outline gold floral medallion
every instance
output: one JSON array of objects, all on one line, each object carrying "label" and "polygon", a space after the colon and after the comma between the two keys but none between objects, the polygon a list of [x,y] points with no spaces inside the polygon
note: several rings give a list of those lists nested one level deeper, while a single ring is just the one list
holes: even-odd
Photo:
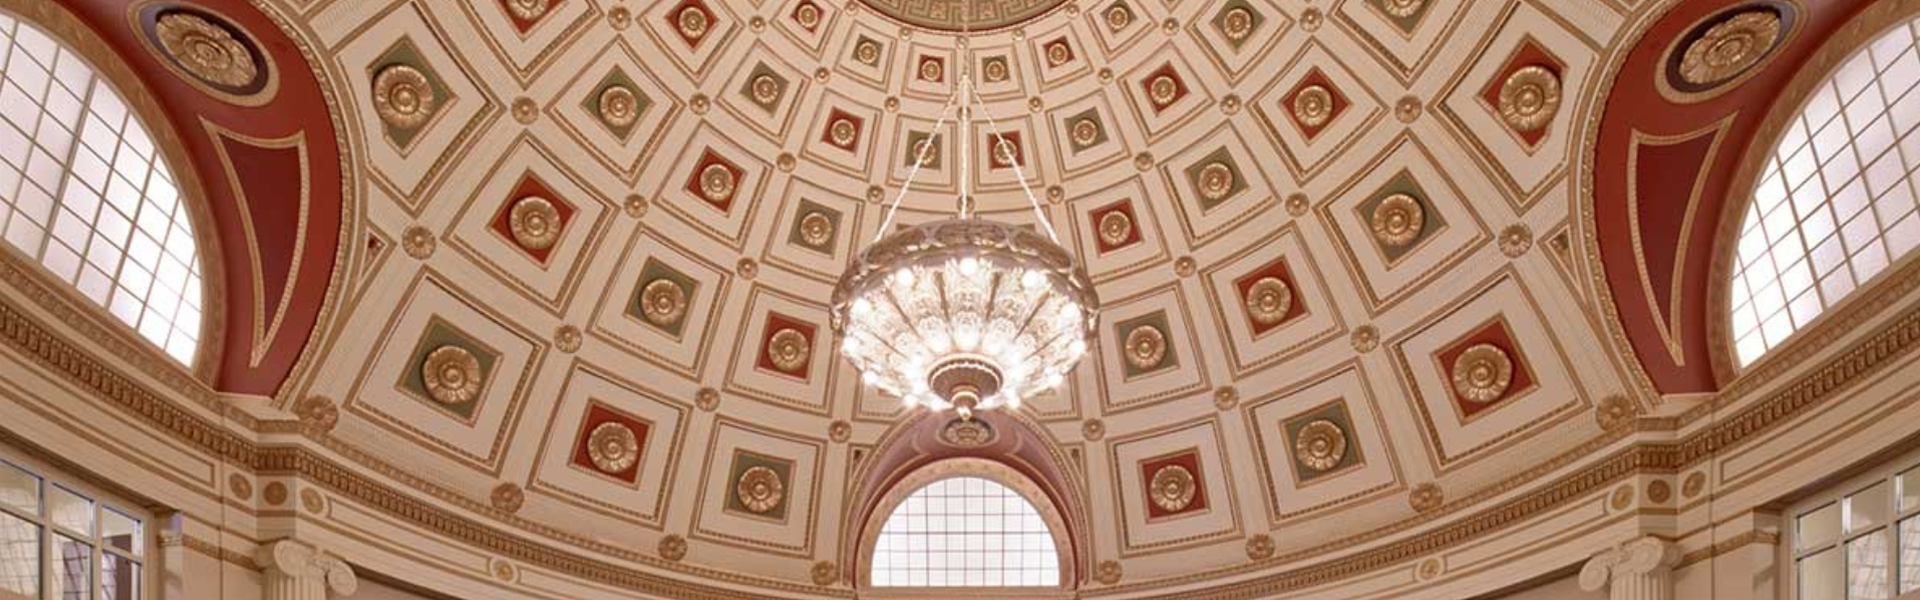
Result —
[{"label": "gold floral medallion", "polygon": [[1418,201],[1411,196],[1403,193],[1394,193],[1383,200],[1372,210],[1370,226],[1373,235],[1378,242],[1389,248],[1403,248],[1418,239],[1425,226],[1425,210]]},{"label": "gold floral medallion", "polygon": [[482,385],[482,377],[479,360],[470,352],[462,347],[447,345],[438,348],[428,354],[421,367],[421,376],[429,396],[442,404],[455,405],[472,401],[479,395]]},{"label": "gold floral medallion", "polygon": [[1287,282],[1277,277],[1263,277],[1250,286],[1245,297],[1246,310],[1254,323],[1260,326],[1271,326],[1282,322],[1291,311],[1293,304],[1292,292]]},{"label": "gold floral medallion", "polygon": [[854,49],[853,56],[859,62],[871,66],[877,65],[880,57],[881,49],[879,44],[871,40],[864,39],[857,43]]},{"label": "gold floral medallion", "polygon": [[1059,66],[1069,62],[1072,58],[1072,52],[1065,42],[1055,42],[1047,46],[1046,51],[1046,55],[1050,66]]},{"label": "gold floral medallion", "polygon": [[765,466],[756,466],[746,469],[741,475],[736,486],[736,492],[740,505],[757,514],[764,514],[776,508],[784,498],[784,485],[775,471]]},{"label": "gold floral medallion", "polygon": [[1435,483],[1423,483],[1414,487],[1409,496],[1409,506],[1418,512],[1425,512],[1443,507],[1445,500],[1444,491]]},{"label": "gold floral medallion", "polygon": [[819,586],[830,586],[839,580],[840,571],[836,563],[829,561],[818,561],[811,567],[810,574],[813,583]]},{"label": "gold floral medallion", "polygon": [[634,431],[625,424],[609,421],[597,425],[588,436],[587,447],[589,458],[595,468],[605,474],[612,475],[620,473],[635,465],[639,457],[638,439]]},{"label": "gold floral medallion", "polygon": [[1363,325],[1353,330],[1350,336],[1350,342],[1355,351],[1361,353],[1369,353],[1379,346],[1379,332],[1377,328],[1371,325]]},{"label": "gold floral medallion", "polygon": [[1070,138],[1075,145],[1082,147],[1089,146],[1097,142],[1101,131],[1100,126],[1096,119],[1090,117],[1075,120],[1070,127]]},{"label": "gold floral medallion", "polygon": [[1779,37],[1782,24],[1778,16],[1770,11],[1758,10],[1738,14],[1712,27],[1688,45],[1682,57],[1678,70],[1682,80],[1693,85],[1711,85],[1731,79],[1758,63],[1772,48]]},{"label": "gold floral medallion", "polygon": [[1533,236],[1529,227],[1522,223],[1516,223],[1502,229],[1498,237],[1498,245],[1502,253],[1510,258],[1517,258],[1528,252],[1533,247]]},{"label": "gold floral medallion", "polygon": [[1115,210],[1107,213],[1100,218],[1098,225],[1100,240],[1109,247],[1116,247],[1126,243],[1131,236],[1133,228],[1132,219],[1123,211]]},{"label": "gold floral medallion", "polygon": [[1206,164],[1199,170],[1197,180],[1198,191],[1203,198],[1211,202],[1218,202],[1224,200],[1234,191],[1235,175],[1232,168],[1223,162],[1215,161]]},{"label": "gold floral medallion", "polygon": [[1177,512],[1189,507],[1196,495],[1196,483],[1191,472],[1181,465],[1166,465],[1156,470],[1152,475],[1150,481],[1150,500],[1159,508],[1168,512]]},{"label": "gold floral medallion", "polygon": [[1325,471],[1338,465],[1346,457],[1348,442],[1345,432],[1336,424],[1328,420],[1320,419],[1308,423],[1301,428],[1296,435],[1294,446],[1295,456],[1301,464],[1316,471]]},{"label": "gold floral medallion", "polygon": [[829,127],[829,138],[834,145],[842,147],[849,147],[853,145],[857,134],[857,128],[851,120],[843,118],[834,120]]},{"label": "gold floral medallion", "polygon": [[923,138],[913,143],[912,154],[909,158],[908,165],[923,160],[925,165],[937,165],[939,161],[940,149],[938,145],[933,144],[932,138]]},{"label": "gold floral medallion", "polygon": [[559,238],[562,226],[559,213],[556,207],[547,199],[536,196],[528,196],[515,201],[509,215],[509,229],[515,242],[522,247],[529,250],[543,250],[551,248]]},{"label": "gold floral medallion", "polygon": [[489,494],[490,503],[495,509],[510,513],[516,512],[524,506],[525,492],[519,485],[510,482],[497,484]]},{"label": "gold floral medallion", "polygon": [[810,3],[803,3],[796,8],[794,12],[794,19],[800,26],[810,31],[814,29],[819,25],[822,14],[820,9],[817,5]]},{"label": "gold floral medallion", "polygon": [[373,100],[376,114],[389,126],[398,129],[411,129],[425,124],[439,108],[439,95],[425,74],[411,65],[394,64],[382,68],[375,77],[373,84]]},{"label": "gold floral medallion", "polygon": [[551,7],[551,0],[507,0],[506,4],[509,11],[515,16],[524,21],[535,21],[545,15]]},{"label": "gold floral medallion", "polygon": [[731,169],[722,164],[714,163],[708,165],[701,170],[699,180],[699,188],[703,197],[712,202],[725,202],[730,199],[735,190],[735,177]]},{"label": "gold floral medallion", "polygon": [[920,61],[918,69],[918,77],[922,80],[928,82],[939,82],[943,74],[943,68],[941,62],[937,60],[928,59],[924,59]]},{"label": "gold floral medallion", "polygon": [[765,106],[771,106],[779,100],[781,89],[779,81],[770,74],[762,73],[752,78],[750,89],[752,99],[758,104]]},{"label": "gold floral medallion", "polygon": [[999,82],[1007,80],[1009,76],[1009,72],[1007,62],[1003,59],[994,58],[984,61],[982,70],[984,78],[988,82]]},{"label": "gold floral medallion", "polygon": [[420,226],[412,226],[403,231],[401,243],[403,250],[407,255],[416,259],[423,260],[431,257],[437,245],[436,238],[430,230]]},{"label": "gold floral medallion", "polygon": [[824,213],[816,211],[808,213],[801,218],[799,231],[801,240],[810,246],[821,247],[828,245],[831,241],[833,232],[833,224],[831,218]]},{"label": "gold floral medallion", "polygon": [[780,329],[769,340],[766,351],[772,365],[780,371],[795,372],[803,370],[808,364],[810,357],[809,343],[805,335],[795,329]]},{"label": "gold floral medallion", "polygon": [[1251,34],[1253,27],[1253,13],[1245,7],[1235,7],[1226,11],[1221,20],[1221,30],[1228,40],[1237,44],[1246,40]]},{"label": "gold floral medallion", "polygon": [[598,98],[597,107],[599,115],[608,126],[617,129],[621,129],[633,126],[639,119],[639,102],[638,97],[633,90],[623,85],[612,85],[602,91]]},{"label": "gold floral medallion", "polygon": [[681,34],[688,39],[698,41],[708,33],[711,24],[707,13],[697,6],[689,5],[683,8],[677,13],[675,23]]},{"label": "gold floral medallion", "polygon": [[530,98],[521,97],[514,100],[510,108],[510,112],[516,122],[523,124],[532,124],[538,117],[538,106],[535,101]]},{"label": "gold floral medallion", "polygon": [[1179,83],[1170,75],[1163,74],[1155,77],[1150,81],[1148,87],[1150,99],[1155,106],[1165,107],[1176,101],[1179,91]]},{"label": "gold floral medallion", "polygon": [[641,297],[641,307],[643,318],[654,325],[661,327],[673,327],[683,319],[687,310],[686,292],[677,282],[662,278],[649,282],[643,289]]},{"label": "gold floral medallion", "polygon": [[1110,30],[1117,32],[1129,26],[1134,18],[1132,11],[1124,4],[1116,2],[1105,10],[1104,15],[1105,21]]},{"label": "gold floral medallion", "polygon": [[1102,439],[1106,430],[1103,420],[1097,419],[1089,419],[1083,422],[1082,429],[1083,438],[1090,441],[1096,441]]},{"label": "gold floral medallion", "polygon": [[1558,75],[1544,67],[1535,65],[1521,68],[1509,75],[1501,87],[1498,97],[1498,111],[1503,121],[1515,130],[1523,133],[1537,131],[1549,124],[1556,114],[1561,102],[1561,82]]},{"label": "gold floral medallion", "polygon": [[1396,18],[1406,18],[1415,15],[1425,4],[1426,0],[1382,0],[1381,6],[1385,12]]},{"label": "gold floral medallion", "polygon": [[1317,84],[1308,86],[1295,95],[1291,108],[1296,119],[1305,127],[1312,128],[1322,126],[1329,122],[1332,117],[1334,103],[1332,94],[1326,87]]},{"label": "gold floral medallion", "polygon": [[1452,383],[1454,391],[1462,398],[1472,402],[1481,403],[1491,402],[1504,396],[1512,382],[1514,365],[1505,351],[1491,344],[1482,343],[1470,347],[1456,358],[1452,370]]},{"label": "gold floral medallion", "polygon": [[1245,548],[1248,558],[1252,560],[1262,560],[1270,558],[1274,555],[1276,547],[1273,538],[1267,534],[1255,534],[1247,539]]},{"label": "gold floral medallion", "polygon": [[1125,355],[1127,362],[1137,369],[1146,370],[1159,367],[1166,357],[1167,351],[1165,336],[1157,327],[1150,325],[1142,325],[1132,329],[1126,337],[1125,344],[1126,348]]},{"label": "gold floral medallion", "polygon": [[662,559],[676,562],[685,558],[689,546],[685,538],[676,534],[671,534],[661,538],[657,544],[656,551]]},{"label": "gold floral medallion", "polygon": [[255,81],[260,75],[260,69],[248,47],[240,41],[226,28],[195,14],[184,12],[171,12],[158,17],[154,26],[161,47],[189,73],[207,83],[230,88],[243,87]]}]

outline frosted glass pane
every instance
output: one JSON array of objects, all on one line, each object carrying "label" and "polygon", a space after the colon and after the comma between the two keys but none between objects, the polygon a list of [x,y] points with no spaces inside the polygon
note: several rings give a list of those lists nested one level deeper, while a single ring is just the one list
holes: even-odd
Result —
[{"label": "frosted glass pane", "polygon": [[94,504],[90,499],[72,492],[58,485],[50,485],[46,491],[47,514],[51,522],[55,525],[80,534],[90,536],[94,534]]},{"label": "frosted glass pane", "polygon": [[27,515],[38,515],[40,508],[40,488],[41,480],[36,476],[4,462],[0,462],[0,506],[10,507]]},{"label": "frosted glass pane", "polygon": [[55,536],[56,540],[53,546],[53,576],[50,582],[49,597],[58,600],[87,600],[90,596],[90,589],[92,582],[92,546],[65,536]]},{"label": "frosted glass pane", "polygon": [[25,597],[37,597],[40,587],[41,559],[41,541],[42,531],[39,526],[0,511],[0,591],[6,592]]},{"label": "frosted glass pane", "polygon": [[1888,523],[1891,511],[1891,491],[1888,483],[1883,481],[1847,497],[1846,501],[1846,528],[1849,533],[1860,533]]},{"label": "frosted glass pane", "polygon": [[947,587],[1059,586],[1058,553],[1053,549],[1051,534],[1033,506],[1024,497],[996,482],[972,476],[936,481],[914,492],[889,515],[876,542],[870,579],[876,586]]},{"label": "frosted glass pane", "polygon": [[[1920,217],[1909,224],[1915,202],[1912,192],[1920,177],[1920,135],[1910,134],[1920,123],[1920,54],[1911,28],[1897,28],[1860,48],[1826,84],[1816,89],[1779,141],[1754,193],[1736,244],[1738,258],[1733,278],[1731,307],[1751,307],[1758,315],[1735,319],[1732,334],[1740,364],[1747,365],[1787,340],[1860,286],[1897,264],[1903,255],[1920,245]],[[1806,268],[1799,262],[1809,249],[1820,292],[1817,296],[1797,296],[1805,281],[1790,271]],[[1791,303],[1790,316],[1775,316],[1782,305]],[[1794,275],[1783,288],[1767,284]],[[1783,244],[1797,238],[1805,243]]]},{"label": "frosted glass pane", "polygon": [[[152,136],[130,113],[124,101],[98,78],[93,69],[58,41],[26,23],[16,23],[0,34],[0,220],[7,241],[135,329],[141,336],[184,363],[192,362],[198,344],[194,335],[178,335],[166,318],[143,320],[143,301],[162,308],[154,313],[169,314],[177,305],[199,306],[198,278],[184,283],[177,271],[168,274],[170,285],[155,287],[151,282],[163,252],[198,274],[198,250],[165,165],[158,162]],[[133,291],[127,298],[117,300],[112,292],[117,287]],[[49,230],[58,242],[48,241]]]},{"label": "frosted glass pane", "polygon": [[1891,586],[1889,581],[1887,531],[1882,530],[1850,541],[1847,545],[1847,587],[1849,600],[1888,600],[1891,596]]},{"label": "frosted glass pane", "polygon": [[1841,512],[1839,503],[1832,503],[1821,507],[1798,517],[1797,526],[1797,548],[1802,551],[1820,548],[1831,544],[1838,539],[1841,532]]},{"label": "frosted glass pane", "polygon": [[1904,594],[1920,590],[1920,517],[1908,518],[1901,523],[1899,530],[1900,550],[1899,548],[1900,592]]},{"label": "frosted glass pane", "polygon": [[1797,563],[1800,600],[1844,600],[1844,580],[1842,570],[1842,553],[1837,547],[1802,559]]}]

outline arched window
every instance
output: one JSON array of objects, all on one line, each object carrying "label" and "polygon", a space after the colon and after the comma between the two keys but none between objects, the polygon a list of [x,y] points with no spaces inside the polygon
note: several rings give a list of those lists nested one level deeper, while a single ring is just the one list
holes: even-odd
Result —
[{"label": "arched window", "polygon": [[1915,52],[1920,20],[1894,27],[1851,56],[1830,78],[1820,84],[1785,130],[1775,152],[1768,157],[1739,234],[1731,285],[1731,331],[1740,365],[1748,365],[1858,288],[1865,285],[1920,243],[1920,218],[1914,209],[1920,194],[1920,134],[1914,133],[1920,122],[1920,55]]},{"label": "arched window", "polygon": [[[1043,512],[1027,496],[994,479],[970,474],[933,479],[895,504],[871,546],[869,584],[874,587],[1060,587],[1062,579],[1062,564],[1056,528],[1058,521],[1050,506]],[[903,485],[919,484],[911,477]]]},{"label": "arched window", "polygon": [[198,347],[202,312],[202,273],[188,212],[172,174],[156,150],[154,141],[123,100],[79,55],[35,26],[0,13],[0,145],[0,237],[182,363],[191,363]]}]

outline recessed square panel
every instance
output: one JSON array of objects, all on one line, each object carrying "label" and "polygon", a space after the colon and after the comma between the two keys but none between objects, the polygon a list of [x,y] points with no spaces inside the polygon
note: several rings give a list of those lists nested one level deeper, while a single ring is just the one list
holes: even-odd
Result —
[{"label": "recessed square panel", "polygon": [[589,403],[580,420],[571,457],[568,462],[574,467],[588,473],[631,485],[637,480],[639,468],[652,428],[651,424],[640,418],[621,412],[606,404],[597,401]]},{"label": "recessed square panel", "polygon": [[1241,525],[1235,502],[1235,483],[1230,476],[1217,422],[1210,418],[1176,422],[1110,440],[1111,492],[1095,495],[1116,509],[1120,538],[1120,552],[1123,557],[1167,552],[1212,544],[1239,536]]},{"label": "recessed square panel", "polygon": [[475,413],[499,361],[499,353],[439,317],[431,318],[406,359],[407,368],[402,371],[396,387],[414,399],[468,425],[472,424]]},{"label": "recessed square panel", "polygon": [[715,423],[704,453],[706,470],[700,481],[690,537],[737,548],[811,560],[816,543],[821,489],[830,483],[823,480],[823,463],[827,440],[796,435],[721,417]]},{"label": "recessed square panel", "polygon": [[1190,448],[1165,455],[1150,458],[1139,463],[1141,480],[1144,484],[1145,507],[1150,521],[1206,511],[1208,506],[1204,475],[1197,448]]},{"label": "recessed square panel", "polygon": [[1287,524],[1310,536],[1331,536],[1347,530],[1338,520],[1309,518],[1328,510],[1404,492],[1397,460],[1387,435],[1380,406],[1360,363],[1351,361],[1317,374],[1309,374],[1299,384],[1246,400],[1242,409],[1248,424],[1248,442],[1258,453],[1271,525]]},{"label": "recessed square panel", "polygon": [[[566,371],[549,413],[538,416],[555,425],[541,432],[540,449],[527,487],[530,508],[541,498],[586,510],[567,520],[573,533],[584,535],[599,534],[614,539],[637,523],[650,530],[661,529],[670,498],[685,502],[685,497],[668,494],[681,457],[690,454],[683,448],[685,419],[694,407],[675,403],[672,398],[691,398],[693,385],[674,378],[629,379],[616,372],[574,362]],[[670,387],[652,388],[656,382]]]},{"label": "recessed square panel", "polygon": [[732,484],[726,492],[725,508],[728,512],[753,518],[784,522],[788,514],[787,490],[792,480],[793,461],[736,448],[732,456],[728,480]]},{"label": "recessed square panel", "polygon": [[1435,364],[1450,384],[1451,396],[1462,420],[1470,421],[1532,391],[1537,384],[1526,357],[1503,317],[1495,317],[1443,349],[1435,358]]},{"label": "recessed square panel", "polygon": [[1200,276],[1205,283],[1215,323],[1219,323],[1229,364],[1236,379],[1245,379],[1268,370],[1280,368],[1299,369],[1298,361],[1348,333],[1344,318],[1336,309],[1326,282],[1325,263],[1314,256],[1303,239],[1297,224],[1289,223],[1264,236],[1247,240],[1244,248],[1202,269]]},{"label": "recessed square panel", "polygon": [[417,465],[425,455],[449,460],[432,468],[495,471],[507,438],[504,431],[522,408],[534,365],[545,352],[544,337],[522,331],[500,316],[476,307],[482,304],[459,295],[439,276],[424,270],[400,289],[391,291],[401,301],[396,315],[379,315],[380,322],[362,324],[382,337],[368,346],[342,350],[367,357],[350,388],[332,391],[344,399],[342,422],[360,422],[362,426],[336,428],[334,435],[368,450],[381,459]]},{"label": "recessed square panel", "polygon": [[[1460,469],[1488,457],[1511,451],[1553,452],[1572,447],[1576,436],[1544,436],[1592,405],[1587,386],[1581,383],[1575,366],[1543,320],[1543,308],[1507,268],[1463,293],[1459,302],[1404,333],[1383,342],[1404,374],[1408,408],[1421,418],[1442,471]],[[1599,368],[1602,378],[1611,371]]]}]

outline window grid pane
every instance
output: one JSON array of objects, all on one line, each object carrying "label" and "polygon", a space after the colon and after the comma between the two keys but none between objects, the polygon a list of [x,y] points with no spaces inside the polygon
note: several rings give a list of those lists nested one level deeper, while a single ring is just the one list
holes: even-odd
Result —
[{"label": "window grid pane", "polygon": [[[191,361],[197,349],[201,315],[198,294],[186,287],[199,284],[200,266],[193,237],[164,162],[151,162],[153,140],[137,119],[130,118],[124,101],[77,55],[27,23],[0,14],[0,237],[119,318],[137,333],[183,364]],[[154,275],[163,247],[185,267]]]},{"label": "window grid pane", "polygon": [[1900,548],[1898,552],[1900,593],[1905,594],[1920,590],[1920,516],[1904,520],[1899,527]]},{"label": "window grid pane", "polygon": [[27,597],[38,597],[40,587],[42,531],[38,525],[0,511],[0,590]]},{"label": "window grid pane", "polygon": [[[1827,84],[1815,92],[1765,165],[1737,245],[1731,304],[1737,312],[1731,336],[1741,365],[1749,365],[1914,248],[1920,224],[1913,207],[1920,185],[1920,134],[1920,92],[1914,72],[1895,65],[1915,66],[1915,40],[1903,26],[1864,46]],[[1875,69],[1876,60],[1893,68]]]},{"label": "window grid pane", "polygon": [[889,516],[877,540],[873,560],[871,578],[876,587],[1002,587],[1059,585],[1058,553],[1050,530],[1035,508],[1023,496],[1000,484],[983,478],[965,477],[936,481],[914,492]]}]

